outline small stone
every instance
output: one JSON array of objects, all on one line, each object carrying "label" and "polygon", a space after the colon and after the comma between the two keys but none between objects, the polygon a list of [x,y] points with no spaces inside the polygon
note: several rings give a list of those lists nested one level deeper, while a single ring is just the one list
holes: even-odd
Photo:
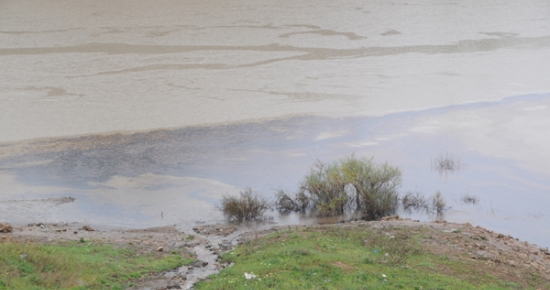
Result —
[{"label": "small stone", "polygon": [[495,260],[495,258],[494,254],[490,253],[491,252],[481,251],[477,251],[476,253],[477,259],[484,260]]},{"label": "small stone", "polygon": [[78,234],[78,232],[76,231],[72,232],[75,234]]},{"label": "small stone", "polygon": [[89,226],[85,225],[82,229],[88,231],[94,231],[94,229]]},{"label": "small stone", "polygon": [[168,285],[167,284],[166,289],[181,289],[180,285],[176,283]]},{"label": "small stone", "polygon": [[184,266],[180,267],[178,270],[178,274],[180,274],[182,276],[187,273],[188,269],[188,267]]},{"label": "small stone", "polygon": [[388,221],[399,220],[399,216],[397,215],[393,215],[395,216],[388,216],[381,218],[381,221]]},{"label": "small stone", "polygon": [[0,233],[11,233],[13,229],[11,225],[7,223],[0,223]]},{"label": "small stone", "polygon": [[163,247],[158,247],[157,250],[159,252],[163,252],[164,251]]}]

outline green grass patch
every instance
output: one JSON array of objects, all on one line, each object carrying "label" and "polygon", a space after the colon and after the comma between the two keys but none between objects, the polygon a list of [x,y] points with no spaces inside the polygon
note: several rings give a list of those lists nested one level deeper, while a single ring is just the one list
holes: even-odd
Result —
[{"label": "green grass patch", "polygon": [[[462,259],[430,253],[422,243],[425,234],[423,228],[407,229],[390,229],[392,233],[386,233],[387,229],[373,229],[369,227],[333,227],[303,228],[275,233],[239,246],[234,250],[223,255],[222,259],[227,262],[233,262],[234,266],[226,268],[219,273],[198,284],[197,289],[397,289],[525,289],[531,286],[521,285],[492,275],[479,270],[485,268],[481,261],[466,258]],[[252,273],[257,276],[252,279],[246,279],[243,273]]]},{"label": "green grass patch", "polygon": [[187,252],[178,251],[167,253],[159,253],[155,252],[138,254],[138,248],[133,246],[118,248],[114,246],[91,243],[77,242],[48,245],[33,243],[24,243],[10,242],[0,243],[0,289],[126,289],[132,279],[136,279],[152,272],[159,272],[175,268],[193,261]]}]

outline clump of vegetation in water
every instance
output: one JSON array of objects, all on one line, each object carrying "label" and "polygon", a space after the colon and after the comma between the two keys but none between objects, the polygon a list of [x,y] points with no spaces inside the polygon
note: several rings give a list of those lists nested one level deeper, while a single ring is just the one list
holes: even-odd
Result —
[{"label": "clump of vegetation in water", "polygon": [[401,200],[402,207],[405,212],[410,213],[414,211],[417,212],[424,212],[424,213],[441,215],[445,212],[446,208],[446,201],[441,192],[437,191],[431,198],[427,198],[419,192],[407,192]]},{"label": "clump of vegetation in water", "polygon": [[448,171],[453,171],[458,170],[462,167],[462,163],[460,159],[456,158],[450,154],[448,153],[446,154],[441,154],[433,160],[432,161],[432,168],[433,168],[441,172]]},{"label": "clump of vegetation in water", "polygon": [[419,192],[407,192],[401,200],[402,206],[404,211],[408,213],[410,213],[414,211],[417,212],[423,212],[428,213],[430,212],[430,208],[429,203],[427,198]]},{"label": "clump of vegetation in water", "polygon": [[446,202],[440,191],[437,191],[435,195],[432,198],[433,207],[438,215],[442,215],[445,210]]},{"label": "clump of vegetation in water", "polygon": [[466,194],[462,196],[461,199],[463,203],[476,205],[479,201],[478,197],[474,195]]},{"label": "clump of vegetation in water", "polygon": [[388,215],[394,214],[398,208],[398,189],[401,185],[401,172],[399,168],[391,166],[386,163],[375,163],[372,159],[358,158],[353,155],[337,162],[326,164],[319,161],[311,167],[310,171],[303,179],[298,192],[293,199],[287,194],[281,191],[277,194],[276,208],[281,212],[312,210],[320,215],[337,215],[352,211],[359,211],[365,220],[376,220]]},{"label": "clump of vegetation in water", "polygon": [[222,198],[222,202],[221,209],[225,217],[230,221],[239,222],[256,220],[262,217],[264,212],[270,208],[270,205],[266,198],[260,196],[249,188],[241,192],[239,196],[233,196],[227,195]]}]

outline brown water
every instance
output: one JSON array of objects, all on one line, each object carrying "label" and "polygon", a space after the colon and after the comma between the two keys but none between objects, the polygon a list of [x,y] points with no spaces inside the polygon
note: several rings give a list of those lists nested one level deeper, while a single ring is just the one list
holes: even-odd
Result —
[{"label": "brown water", "polygon": [[[221,215],[215,209],[222,194],[234,194],[248,185],[269,196],[277,188],[295,190],[300,178],[316,159],[330,161],[355,152],[400,166],[404,171],[403,191],[414,190],[431,194],[440,189],[449,201],[448,219],[479,224],[550,246],[550,234],[546,229],[550,170],[546,165],[550,157],[548,146],[550,74],[550,4],[546,1],[502,1],[498,3],[422,1],[393,2],[389,1],[181,1],[22,1],[0,1],[0,219],[25,223],[29,220],[75,221],[135,227],[168,224],[190,227],[195,221],[221,221]],[[430,160],[445,151],[459,156],[467,166],[445,178],[430,170]],[[479,195],[481,203],[474,207],[459,203],[461,194]],[[73,203],[30,200],[64,196],[76,197]],[[278,223],[304,222],[298,217],[282,218],[273,213]]]}]

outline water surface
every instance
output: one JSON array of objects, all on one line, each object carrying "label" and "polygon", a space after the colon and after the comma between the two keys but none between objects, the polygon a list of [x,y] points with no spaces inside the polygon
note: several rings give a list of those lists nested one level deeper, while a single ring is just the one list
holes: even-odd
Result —
[{"label": "water surface", "polygon": [[[550,245],[550,234],[547,229],[550,181],[548,138],[550,77],[550,4],[546,1],[502,1],[498,3],[422,1],[273,1],[59,1],[0,1],[0,219],[24,223],[31,220],[80,222],[135,227],[174,224],[189,229],[197,220],[214,222],[223,220],[216,208],[223,194],[234,194],[249,186],[270,198],[276,189],[294,191],[313,161],[332,161],[352,153],[392,163],[405,171],[402,191],[418,191],[430,195],[440,190],[448,200],[447,219],[481,225],[546,246]],[[432,159],[448,152],[464,161],[462,169],[443,176],[429,168]],[[478,196],[481,202],[473,207],[459,201],[465,193]],[[303,222],[296,217],[284,219],[271,212],[277,223]],[[59,201],[58,197],[75,197],[75,202]]]}]

